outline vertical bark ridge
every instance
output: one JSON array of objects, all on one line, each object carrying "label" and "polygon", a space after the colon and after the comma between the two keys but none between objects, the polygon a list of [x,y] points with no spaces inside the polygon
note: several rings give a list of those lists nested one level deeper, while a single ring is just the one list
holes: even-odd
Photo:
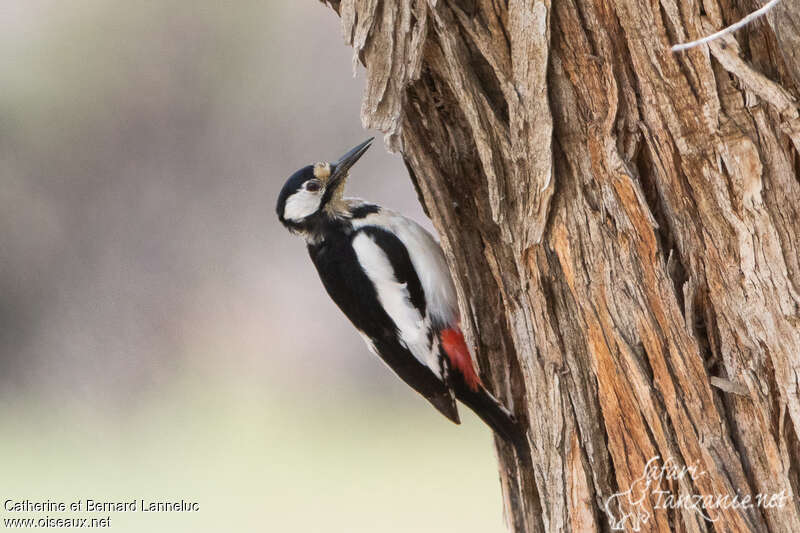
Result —
[{"label": "vertical bark ridge", "polygon": [[[365,125],[384,130],[389,147],[401,151],[454,272],[465,331],[484,375],[496,394],[529,424],[534,467],[529,471],[498,441],[501,483],[513,531],[608,531],[615,519],[628,513],[626,526],[656,531],[800,531],[799,485],[800,429],[800,128],[796,26],[800,6],[786,1],[765,20],[711,45],[673,55],[669,45],[696,38],[740,18],[753,7],[726,0],[616,0],[612,2],[508,0],[345,0],[328,2],[341,14],[344,37],[368,70],[362,115]],[[653,491],[659,487],[676,495],[785,494],[783,507],[714,510],[708,520],[692,508],[658,509]],[[641,475],[653,456],[699,470],[700,475],[648,485]],[[614,495],[629,490],[631,501]]]}]

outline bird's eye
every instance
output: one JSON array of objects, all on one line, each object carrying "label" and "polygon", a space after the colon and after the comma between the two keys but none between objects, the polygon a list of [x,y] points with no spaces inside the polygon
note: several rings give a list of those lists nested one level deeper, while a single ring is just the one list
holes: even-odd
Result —
[{"label": "bird's eye", "polygon": [[316,192],[321,189],[321,185],[319,182],[315,181],[311,181],[307,182],[305,187],[307,191],[312,192]]}]

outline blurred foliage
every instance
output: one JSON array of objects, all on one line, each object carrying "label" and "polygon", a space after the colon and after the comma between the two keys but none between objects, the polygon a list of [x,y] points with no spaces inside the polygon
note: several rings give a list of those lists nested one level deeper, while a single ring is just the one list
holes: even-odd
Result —
[{"label": "blurred foliage", "polygon": [[[492,460],[475,460],[487,455],[489,440],[476,418],[467,414],[464,427],[444,426],[438,414],[393,408],[385,402],[365,403],[361,397],[338,398],[337,402],[306,406],[281,396],[288,391],[261,392],[255,383],[225,383],[217,379],[182,384],[153,394],[134,412],[112,416],[103,409],[88,412],[85,406],[26,406],[25,411],[0,410],[0,424],[14,435],[0,440],[3,497],[72,501],[89,498],[104,501],[129,501],[133,499],[198,501],[199,513],[112,513],[112,531],[180,531],[414,532],[486,532],[503,530],[495,468]],[[107,513],[48,513],[52,516],[107,516]],[[0,518],[41,516],[35,513],[0,513]]]},{"label": "blurred foliage", "polygon": [[[300,241],[288,235],[275,220],[274,201],[285,178],[299,166],[335,156],[367,136],[358,121],[361,81],[352,78],[351,51],[341,43],[336,16],[317,2],[103,1],[12,0],[0,4],[0,418],[5,435],[0,444],[0,493],[9,497],[73,498],[183,497],[200,500],[204,510],[195,518],[116,517],[115,531],[488,531],[501,529],[500,498],[489,432],[468,415],[466,428],[453,427],[369,355],[358,336],[325,295]],[[349,191],[423,218],[401,161],[375,146],[355,171]]]}]

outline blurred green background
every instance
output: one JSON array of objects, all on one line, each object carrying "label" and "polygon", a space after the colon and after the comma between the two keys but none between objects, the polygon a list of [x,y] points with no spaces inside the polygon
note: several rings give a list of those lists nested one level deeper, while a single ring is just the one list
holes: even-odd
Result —
[{"label": "blurred green background", "polygon": [[[0,465],[0,499],[194,500],[202,507],[197,514],[112,514],[112,531],[491,532],[504,530],[499,486],[490,432],[462,407],[463,426],[452,426],[369,354],[355,331],[327,298],[300,241],[286,233],[273,215],[276,196],[286,177],[305,164],[336,157],[368,136],[358,119],[362,79],[352,77],[352,51],[343,44],[336,14],[315,0],[215,2],[201,1],[0,0]],[[348,191],[424,219],[400,159],[376,145],[355,169]],[[0,511],[0,518],[42,515]]]}]

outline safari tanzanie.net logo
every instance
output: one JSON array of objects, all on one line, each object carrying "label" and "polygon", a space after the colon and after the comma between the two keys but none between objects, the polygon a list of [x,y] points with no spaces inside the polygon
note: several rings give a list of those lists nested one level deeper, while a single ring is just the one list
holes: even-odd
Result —
[{"label": "safari tanzanie.net logo", "polygon": [[715,522],[719,517],[717,513],[721,510],[746,510],[754,508],[781,508],[788,504],[786,489],[774,494],[725,494],[701,494],[669,490],[663,481],[687,485],[707,475],[706,471],[700,470],[697,464],[688,466],[679,464],[672,457],[661,463],[661,456],[655,456],[648,461],[641,476],[633,481],[628,489],[614,494],[605,501],[605,511],[609,519],[612,530],[623,531],[639,531],[652,517],[648,509],[687,510],[698,513],[704,521]]}]

